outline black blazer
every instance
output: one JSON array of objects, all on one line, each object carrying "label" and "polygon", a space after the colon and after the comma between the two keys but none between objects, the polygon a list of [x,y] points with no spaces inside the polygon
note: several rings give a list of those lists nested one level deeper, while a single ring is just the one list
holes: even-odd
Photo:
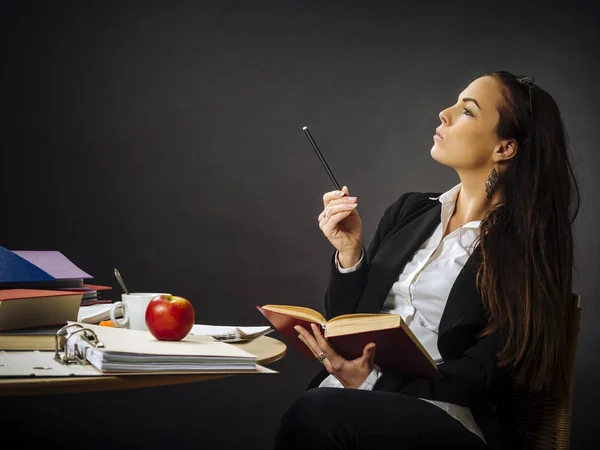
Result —
[{"label": "black blazer", "polygon": [[[388,391],[470,407],[476,421],[485,437],[490,449],[506,450],[514,447],[514,428],[513,385],[506,371],[497,367],[495,355],[501,344],[501,336],[497,333],[478,339],[478,334],[486,325],[486,314],[476,284],[476,274],[481,258],[481,251],[478,245],[459,274],[450,292],[439,326],[438,348],[444,362],[438,366],[443,377],[436,381],[390,372],[382,368],[382,375],[373,390]],[[410,192],[403,195],[384,211],[360,268],[354,272],[342,274],[336,268],[333,254],[331,261],[331,274],[325,297],[325,317],[329,319],[342,314],[358,312],[379,313],[392,286],[409,260],[440,223],[441,203],[429,197],[439,197],[440,193],[424,193]],[[323,368],[310,383],[307,389],[316,388],[329,373]]]}]

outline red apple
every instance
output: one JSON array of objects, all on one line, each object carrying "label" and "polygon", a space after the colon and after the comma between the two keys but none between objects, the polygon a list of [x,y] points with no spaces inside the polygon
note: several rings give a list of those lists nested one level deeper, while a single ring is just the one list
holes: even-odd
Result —
[{"label": "red apple", "polygon": [[146,310],[145,317],[146,324],[150,332],[156,339],[161,340],[177,341],[182,339],[188,335],[195,321],[195,313],[193,305],[190,301],[180,296],[168,295],[158,295],[150,301]]}]

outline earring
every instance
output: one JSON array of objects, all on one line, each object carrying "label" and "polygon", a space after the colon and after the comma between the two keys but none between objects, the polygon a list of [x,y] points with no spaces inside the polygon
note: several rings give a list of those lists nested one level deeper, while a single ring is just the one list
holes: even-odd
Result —
[{"label": "earring", "polygon": [[487,199],[491,199],[493,193],[497,186],[499,177],[498,178],[498,173],[496,169],[496,163],[493,168],[491,173],[485,183],[486,187]]}]

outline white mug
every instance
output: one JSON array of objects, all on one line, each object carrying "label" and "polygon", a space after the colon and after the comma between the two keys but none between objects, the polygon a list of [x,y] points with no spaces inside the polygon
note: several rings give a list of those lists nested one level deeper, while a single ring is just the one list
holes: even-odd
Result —
[{"label": "white mug", "polygon": [[[162,295],[170,295],[172,294],[158,293],[130,293],[128,294],[122,294],[122,301],[118,301],[113,304],[110,310],[110,317],[115,326],[125,328],[137,330],[148,330],[145,320],[145,315],[148,304],[155,296]],[[117,319],[115,313],[119,307],[123,309],[123,316],[121,320]]]}]

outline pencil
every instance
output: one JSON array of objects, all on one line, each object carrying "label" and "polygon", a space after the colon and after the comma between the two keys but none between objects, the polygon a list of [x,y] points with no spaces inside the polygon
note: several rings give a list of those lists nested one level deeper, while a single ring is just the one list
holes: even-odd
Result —
[{"label": "pencil", "polygon": [[337,181],[330,168],[318,147],[306,125],[303,129],[307,137],[312,145],[327,173],[337,189],[341,191],[342,189]]}]

